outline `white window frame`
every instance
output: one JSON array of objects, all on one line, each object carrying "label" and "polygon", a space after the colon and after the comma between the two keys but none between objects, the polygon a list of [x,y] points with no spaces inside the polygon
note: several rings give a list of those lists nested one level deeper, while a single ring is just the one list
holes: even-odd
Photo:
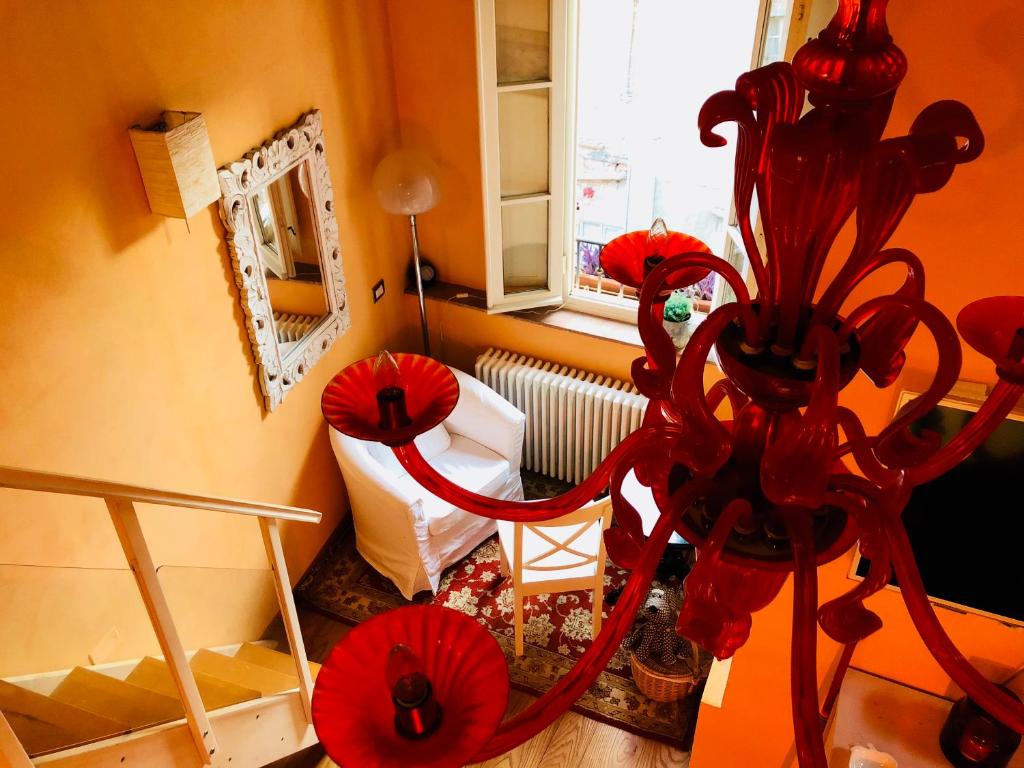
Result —
[{"label": "white window frame", "polygon": [[[551,0],[549,4],[549,80],[503,85],[497,83],[495,0],[476,0],[478,94],[479,103],[484,214],[487,307],[489,312],[505,312],[561,304],[563,300],[564,258],[563,230],[565,195],[566,110],[567,4],[564,0]],[[549,93],[548,158],[548,192],[502,198],[500,188],[500,147],[498,117],[498,102],[500,93],[546,89]],[[541,201],[548,202],[548,234],[547,289],[506,294],[504,284],[501,214],[503,207]]]},{"label": "white window frame", "polygon": [[[550,81],[499,86],[497,82],[495,0],[476,0],[478,84],[483,188],[487,301],[489,312],[503,312],[558,305],[591,315],[632,323],[637,321],[637,305],[614,297],[586,296],[572,293],[576,267],[575,192],[578,8],[579,0],[550,0]],[[549,88],[549,193],[502,199],[500,193],[500,151],[498,129],[498,95],[506,91]],[[546,199],[549,204],[548,289],[505,294],[502,257],[501,209],[505,206]],[[734,266],[748,283],[752,282],[745,251],[737,228],[735,204],[730,191],[727,218],[721,243],[710,244],[712,251]],[[806,35],[813,0],[788,0],[791,14],[785,42],[786,59],[790,59]],[[751,68],[759,67],[764,53],[771,0],[759,0],[757,21],[751,47]],[[712,309],[732,298],[724,280],[717,280],[711,304]],[[764,252],[764,235],[755,209],[754,230],[760,249]]]}]

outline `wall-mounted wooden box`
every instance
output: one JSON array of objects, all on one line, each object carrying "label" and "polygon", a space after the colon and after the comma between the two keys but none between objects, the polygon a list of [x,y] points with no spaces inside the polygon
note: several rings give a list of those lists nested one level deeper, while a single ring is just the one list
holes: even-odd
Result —
[{"label": "wall-mounted wooden box", "polygon": [[178,218],[188,218],[220,198],[220,191],[215,164],[204,119],[199,112],[164,111],[159,123],[146,127],[134,126],[129,131],[152,212]]}]

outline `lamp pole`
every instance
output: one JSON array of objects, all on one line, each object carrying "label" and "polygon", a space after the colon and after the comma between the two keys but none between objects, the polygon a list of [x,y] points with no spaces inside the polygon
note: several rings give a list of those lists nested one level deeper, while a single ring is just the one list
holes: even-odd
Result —
[{"label": "lamp pole", "polygon": [[425,356],[432,357],[430,345],[421,270],[420,255],[417,230],[416,215],[414,214],[409,216],[412,236],[414,268],[416,287],[418,297],[423,349]]}]

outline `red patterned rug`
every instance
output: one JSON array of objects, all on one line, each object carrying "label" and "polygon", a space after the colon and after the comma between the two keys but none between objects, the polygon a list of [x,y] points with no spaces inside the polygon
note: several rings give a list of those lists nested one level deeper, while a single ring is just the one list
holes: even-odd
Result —
[{"label": "red patterned rug", "polygon": [[[571,592],[527,598],[524,614],[525,656],[513,656],[513,592],[509,581],[499,584],[499,547],[496,536],[489,539],[443,575],[437,596],[423,591],[412,602],[440,604],[472,616],[494,635],[505,653],[513,686],[537,695],[544,692],[566,673],[590,645],[592,600],[589,592]],[[340,530],[317,559],[296,590],[296,595],[304,604],[353,625],[393,607],[409,604],[389,581],[366,563],[356,551],[354,536],[350,530]],[[699,697],[695,695],[676,703],[657,703],[645,697],[636,687],[631,675],[628,653],[619,648],[604,671],[574,707],[580,713],[648,737],[656,738],[686,750],[689,746]],[[605,593],[624,584],[629,574],[608,562],[605,577]],[[655,584],[678,592],[679,582],[673,578],[666,584]]]}]

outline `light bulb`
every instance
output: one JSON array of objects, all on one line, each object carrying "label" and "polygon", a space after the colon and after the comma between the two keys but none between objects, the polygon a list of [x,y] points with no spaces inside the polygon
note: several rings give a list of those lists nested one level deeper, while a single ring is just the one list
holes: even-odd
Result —
[{"label": "light bulb", "polygon": [[648,232],[648,238],[649,242],[654,243],[661,241],[667,240],[669,231],[662,217],[658,217],[652,224]]},{"label": "light bulb", "polygon": [[373,369],[373,376],[379,390],[392,387],[403,388],[403,379],[399,365],[395,359],[388,350],[381,350],[376,358]]},{"label": "light bulb", "polygon": [[659,217],[652,224],[647,236],[648,244],[647,255],[644,261],[644,275],[647,275],[665,259],[665,255],[662,251],[667,245],[669,237],[669,232],[663,219]]},{"label": "light bulb", "polygon": [[377,389],[376,397],[378,405],[379,427],[386,430],[395,430],[403,428],[412,423],[407,411],[404,383],[400,368],[394,357],[384,349],[379,354],[374,364],[373,376]]}]

